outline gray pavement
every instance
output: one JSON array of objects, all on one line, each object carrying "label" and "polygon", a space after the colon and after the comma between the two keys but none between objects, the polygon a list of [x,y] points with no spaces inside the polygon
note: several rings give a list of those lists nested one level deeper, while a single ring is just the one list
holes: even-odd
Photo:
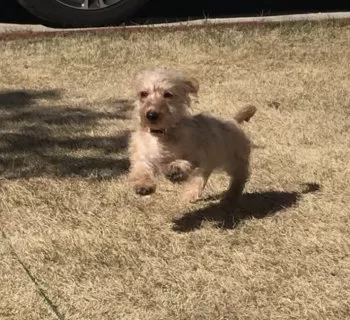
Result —
[{"label": "gray pavement", "polygon": [[[197,26],[209,24],[212,25],[238,25],[242,24],[267,23],[278,23],[304,21],[315,21],[338,20],[350,20],[350,12],[330,12],[328,13],[317,13],[301,14],[279,15],[271,16],[249,17],[227,18],[203,19],[192,20],[184,22],[149,24],[126,26],[119,26],[104,28],[101,29],[117,29],[121,28],[125,29],[146,28],[182,27],[187,26]],[[0,26],[0,33],[14,33],[33,32],[46,33],[51,32],[56,33],[60,31],[65,32],[75,31],[100,30],[101,28],[70,29],[49,28],[41,25],[19,24],[10,24],[2,23]]]}]

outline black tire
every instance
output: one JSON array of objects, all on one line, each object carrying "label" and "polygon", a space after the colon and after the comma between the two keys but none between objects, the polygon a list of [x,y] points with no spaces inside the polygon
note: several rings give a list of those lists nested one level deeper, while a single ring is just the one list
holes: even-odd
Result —
[{"label": "black tire", "polygon": [[17,0],[21,5],[34,15],[48,23],[48,25],[58,27],[98,27],[121,23],[130,17],[145,4],[149,0],[122,0],[113,5],[101,9],[91,10],[84,10],[67,6],[55,0]]}]

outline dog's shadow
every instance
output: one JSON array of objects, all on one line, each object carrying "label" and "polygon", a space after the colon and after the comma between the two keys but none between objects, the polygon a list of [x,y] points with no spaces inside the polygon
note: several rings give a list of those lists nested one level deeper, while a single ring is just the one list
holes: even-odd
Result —
[{"label": "dog's shadow", "polygon": [[[185,213],[182,217],[173,220],[174,223],[173,230],[180,232],[189,232],[200,228],[203,221],[210,221],[215,222],[216,226],[226,229],[231,229],[244,220],[252,218],[261,219],[265,217],[273,215],[282,210],[296,205],[300,200],[303,194],[319,191],[320,187],[319,184],[311,183],[303,184],[304,188],[303,191],[298,192],[294,191],[290,192],[273,191],[246,193],[242,195],[239,208],[235,210],[226,202],[222,201],[219,202],[198,210]],[[218,196],[204,199],[205,201],[218,199]]]}]

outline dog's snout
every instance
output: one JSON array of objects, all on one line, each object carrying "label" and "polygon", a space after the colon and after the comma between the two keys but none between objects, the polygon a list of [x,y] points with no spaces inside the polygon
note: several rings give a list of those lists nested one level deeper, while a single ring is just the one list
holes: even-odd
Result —
[{"label": "dog's snout", "polygon": [[159,113],[154,111],[150,111],[146,113],[146,116],[148,120],[152,121],[156,121],[159,117]]}]

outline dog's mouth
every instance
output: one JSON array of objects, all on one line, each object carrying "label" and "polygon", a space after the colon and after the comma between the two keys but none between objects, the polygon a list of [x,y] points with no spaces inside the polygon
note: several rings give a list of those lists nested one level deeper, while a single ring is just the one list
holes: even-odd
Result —
[{"label": "dog's mouth", "polygon": [[149,133],[153,134],[154,135],[165,135],[166,133],[166,129],[156,129],[148,128]]}]

